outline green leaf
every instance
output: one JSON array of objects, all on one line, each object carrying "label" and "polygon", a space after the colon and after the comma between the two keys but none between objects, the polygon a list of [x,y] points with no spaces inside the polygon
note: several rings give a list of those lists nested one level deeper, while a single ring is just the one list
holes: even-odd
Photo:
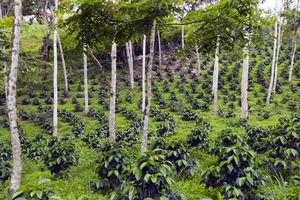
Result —
[{"label": "green leaf", "polygon": [[251,185],[255,184],[254,183],[252,177],[248,176],[246,176],[246,178]]},{"label": "green leaf", "polygon": [[157,175],[153,175],[151,178],[152,183],[157,183]]},{"label": "green leaf", "polygon": [[[52,195],[50,198],[50,200],[63,200],[60,196],[56,195]],[[82,195],[76,200],[84,200],[87,196],[88,195]]]},{"label": "green leaf", "polygon": [[61,158],[59,156],[57,159],[57,164],[60,164],[61,162]]},{"label": "green leaf", "polygon": [[228,164],[230,165],[227,165],[228,170],[231,172],[233,171],[233,167],[232,164]]},{"label": "green leaf", "polygon": [[246,181],[245,177],[240,177],[242,178],[238,178],[236,181],[236,183],[240,188],[243,184],[244,186],[245,179]]},{"label": "green leaf", "polygon": [[137,168],[134,168],[133,172],[135,176],[136,179],[139,180],[140,180],[142,174],[140,169],[136,167]]},{"label": "green leaf", "polygon": [[133,200],[135,196],[136,192],[137,192],[135,187],[131,187],[130,191],[129,192],[129,200]]},{"label": "green leaf", "polygon": [[109,177],[115,172],[112,170],[110,171],[109,172],[107,176]]},{"label": "green leaf", "polygon": [[12,199],[14,199],[24,193],[24,191],[17,191],[19,192],[15,192],[12,197]]},{"label": "green leaf", "polygon": [[104,163],[105,168],[108,168],[109,163],[110,162],[106,161]]},{"label": "green leaf", "polygon": [[30,192],[30,197],[33,197],[36,193],[36,191],[34,190]]},{"label": "green leaf", "polygon": [[170,177],[166,177],[166,180],[169,185],[170,185],[174,182],[173,181]]},{"label": "green leaf", "polygon": [[146,174],[144,178],[144,179],[147,183],[151,177],[151,174]]},{"label": "green leaf", "polygon": [[37,197],[41,199],[43,194],[43,191],[37,191],[37,194],[36,192]]},{"label": "green leaf", "polygon": [[159,167],[161,173],[165,178],[166,176],[166,168],[165,168],[162,166]]},{"label": "green leaf", "polygon": [[37,186],[39,186],[52,181],[53,180],[49,179],[45,178],[46,179],[41,179],[37,184]]},{"label": "green leaf", "polygon": [[141,164],[140,169],[142,170],[147,164],[147,162],[145,162]]},{"label": "green leaf", "polygon": [[298,137],[297,133],[293,131],[292,134],[297,140],[298,138]]},{"label": "green leaf", "polygon": [[116,170],[113,171],[116,176],[119,176],[119,172]]}]

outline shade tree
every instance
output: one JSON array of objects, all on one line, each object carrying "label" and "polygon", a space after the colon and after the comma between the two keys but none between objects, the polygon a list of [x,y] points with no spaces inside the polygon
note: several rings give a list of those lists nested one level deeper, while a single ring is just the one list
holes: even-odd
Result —
[{"label": "shade tree", "polygon": [[[128,41],[141,39],[144,34],[149,35],[151,29],[151,35],[155,34],[156,24],[162,21],[164,17],[167,17],[175,9],[174,5],[174,1],[165,0],[161,1],[157,0],[137,1],[120,1],[113,3],[110,1],[91,1],[81,0],[79,1],[70,1],[70,3],[65,5],[64,10],[70,11],[70,17],[67,18],[63,24],[67,27],[69,32],[74,34],[79,46],[86,44],[93,47],[100,43],[101,44],[107,47],[115,43],[119,45],[123,45]],[[147,99],[144,112],[144,135],[149,133],[147,126],[148,122],[147,113],[149,116],[151,101],[151,70],[153,61],[154,49],[153,39],[151,42],[152,49],[150,55],[148,66],[147,85]],[[114,127],[110,127],[111,133],[113,133]],[[147,144],[148,141],[144,141],[143,144]],[[144,150],[147,149],[147,145],[145,146]],[[113,138],[109,141],[113,142]]]},{"label": "shade tree", "polygon": [[249,48],[251,43],[255,43],[262,41],[263,29],[267,24],[270,19],[268,15],[262,16],[263,11],[258,8],[259,0],[245,0],[241,1],[233,0],[222,0],[217,4],[208,6],[202,9],[192,12],[185,18],[187,21],[191,21],[195,23],[190,29],[187,35],[189,43],[197,43],[201,52],[206,53],[214,52],[218,36],[220,48],[227,50],[231,50],[243,47],[243,54],[244,58],[243,63],[243,69],[241,95],[242,108],[241,113],[241,118],[248,118],[248,97],[247,92],[248,88]]}]

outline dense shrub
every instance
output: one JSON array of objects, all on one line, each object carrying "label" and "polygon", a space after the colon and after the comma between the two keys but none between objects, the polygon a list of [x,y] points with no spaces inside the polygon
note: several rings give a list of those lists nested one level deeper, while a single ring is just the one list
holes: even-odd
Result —
[{"label": "dense shrub", "polygon": [[256,189],[260,182],[260,176],[256,170],[255,163],[255,154],[244,141],[231,130],[224,130],[218,138],[216,143],[215,150],[215,154],[218,158],[217,163],[201,173],[203,180],[207,187],[211,186],[215,188],[219,187],[222,191],[222,193],[226,199],[251,199],[251,190]]},{"label": "dense shrub", "polygon": [[74,143],[72,140],[63,141],[58,139],[58,138],[53,137],[48,143],[49,151],[50,152],[46,153],[44,162],[52,174],[56,177],[58,177],[64,171],[70,167],[74,165],[77,165],[79,161],[79,157],[78,152]]}]

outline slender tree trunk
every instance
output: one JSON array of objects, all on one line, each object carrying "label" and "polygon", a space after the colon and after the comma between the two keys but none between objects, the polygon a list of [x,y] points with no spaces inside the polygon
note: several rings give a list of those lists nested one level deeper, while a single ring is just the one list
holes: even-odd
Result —
[{"label": "slender tree trunk", "polygon": [[116,44],[115,42],[112,46],[111,52],[112,66],[111,73],[111,77],[110,96],[110,106],[109,125],[109,142],[114,144],[116,136],[115,133],[115,115],[116,97],[116,62],[117,58],[116,49]]},{"label": "slender tree trunk", "polygon": [[142,112],[144,112],[145,108],[145,95],[146,97],[145,92],[145,75],[146,71],[145,73],[146,57],[146,37],[144,34],[143,39],[143,54],[142,69]]},{"label": "slender tree trunk", "polygon": [[88,94],[88,76],[87,71],[88,73],[87,65],[87,61],[86,48],[84,44],[83,50],[83,54],[84,70],[84,89],[85,105],[85,112],[87,115],[89,111],[89,107],[88,102],[89,101]]},{"label": "slender tree trunk", "polygon": [[185,45],[185,36],[184,38],[185,34],[185,29],[184,31],[185,26],[183,25],[181,25],[181,37],[182,45],[182,49],[184,49]]},{"label": "slender tree trunk", "polygon": [[275,95],[276,90],[277,80],[278,74],[277,76],[278,72],[278,66],[279,56],[281,45],[281,29],[282,23],[280,19],[279,23],[278,34],[278,43],[276,57],[275,65],[274,74],[273,92]]},{"label": "slender tree trunk", "polygon": [[133,48],[131,40],[129,40],[129,44],[130,58],[130,70],[131,86],[132,91],[134,88],[134,70],[133,55]]},{"label": "slender tree trunk", "polygon": [[[57,53],[57,40],[58,36],[57,27],[57,20],[58,22],[57,16],[54,15],[54,32],[53,45],[54,57],[54,61],[53,84],[53,91],[54,94],[53,99],[53,134],[51,134],[55,137],[57,137],[58,133],[58,116],[57,112],[58,106],[58,89],[57,82],[58,72]],[[55,10],[59,9],[58,8],[58,0],[55,0]]]},{"label": "slender tree trunk", "polygon": [[218,113],[218,79],[219,63],[219,36],[218,36],[216,45],[215,60],[214,64],[213,81],[213,88],[212,88],[214,99],[214,115],[217,115]]},{"label": "slender tree trunk", "polygon": [[12,151],[13,159],[13,166],[11,176],[11,181],[8,190],[11,200],[13,195],[20,186],[20,184],[22,173],[22,159],[20,139],[19,135],[18,126],[18,122],[16,102],[16,96],[18,65],[19,59],[20,41],[22,21],[22,0],[14,0],[14,23],[11,60],[11,66],[8,83],[8,94],[7,103],[9,122],[10,126],[11,138]]},{"label": "slender tree trunk", "polygon": [[196,50],[197,62],[198,69],[197,67],[198,71],[199,76],[201,73],[201,68],[200,57],[198,45],[197,43],[195,49]]},{"label": "slender tree trunk", "polygon": [[248,83],[249,65],[249,48],[248,48],[250,41],[246,44],[243,50],[243,58],[244,56],[243,63],[242,81],[241,86],[241,118],[246,119],[248,119]]},{"label": "slender tree trunk", "polygon": [[133,69],[133,62],[132,53],[132,49],[131,45],[132,47],[131,41],[130,41],[125,44],[126,48],[127,57],[129,69],[130,79],[131,90],[135,89],[134,88],[134,84]]},{"label": "slender tree trunk", "polygon": [[278,27],[277,21],[275,24],[274,37],[273,54],[272,62],[271,73],[270,82],[269,86],[268,93],[266,101],[266,104],[269,104],[270,102],[272,91],[273,84],[274,80],[274,71],[275,67],[276,55],[277,39],[277,25]]},{"label": "slender tree trunk", "polygon": [[3,82],[4,86],[5,96],[7,99],[8,95],[8,77],[7,79],[8,73],[7,69],[6,54],[6,50],[5,46],[2,46],[2,63],[4,78],[4,84]]},{"label": "slender tree trunk", "polygon": [[47,31],[45,37],[44,35],[43,44],[42,50],[43,54],[43,60],[44,64],[43,69],[44,70],[43,73],[43,80],[46,80],[48,78],[47,67],[47,62],[49,62],[49,57],[50,41],[50,27],[47,27]]},{"label": "slender tree trunk", "polygon": [[292,46],[293,44],[293,50],[292,55],[290,68],[289,77],[288,81],[291,82],[292,78],[293,67],[294,63],[295,55],[297,47],[297,36],[296,33],[293,39]]},{"label": "slender tree trunk", "polygon": [[141,152],[145,152],[147,150],[148,138],[148,134],[149,118],[151,102],[151,94],[152,74],[152,69],[154,54],[155,35],[156,25],[156,20],[154,20],[151,32],[150,45],[150,52],[148,65],[147,80],[147,101],[145,107],[146,105],[144,112],[144,123],[143,134],[142,139]]},{"label": "slender tree trunk", "polygon": [[62,61],[63,69],[64,78],[65,86],[65,92],[68,92],[68,80],[66,66],[64,56],[64,54],[60,38],[59,33],[56,35],[59,37],[57,37],[60,50],[61,57]]},{"label": "slender tree trunk", "polygon": [[158,42],[159,57],[159,66],[160,70],[162,66],[162,56],[161,45],[161,41],[160,34],[159,30],[157,30]]}]

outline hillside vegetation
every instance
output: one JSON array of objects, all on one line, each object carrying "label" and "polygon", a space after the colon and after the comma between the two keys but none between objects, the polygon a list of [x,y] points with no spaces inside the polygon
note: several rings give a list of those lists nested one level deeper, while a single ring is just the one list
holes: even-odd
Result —
[{"label": "hillside vegetation", "polygon": [[[300,131],[299,100],[300,54],[297,48],[293,82],[289,83],[287,79],[292,49],[288,43],[282,45],[279,60],[279,78],[275,94],[269,106],[265,103],[269,83],[272,55],[272,42],[260,47],[254,45],[250,52],[249,101],[249,121],[240,119],[240,91],[242,56],[237,52],[221,52],[220,58],[219,89],[219,111],[217,117],[213,113],[212,78],[213,57],[207,56],[201,58],[201,75],[196,73],[196,56],[192,53],[177,55],[179,48],[176,44],[165,45],[162,69],[158,67],[157,54],[153,74],[153,102],[151,109],[149,137],[150,150],[141,156],[140,149],[142,128],[141,93],[141,62],[135,61],[135,89],[131,91],[125,62],[120,60],[118,71],[116,118],[117,144],[108,144],[109,88],[95,63],[89,61],[89,114],[83,113],[84,101],[82,70],[78,69],[82,62],[80,57],[67,62],[68,67],[73,69],[69,77],[69,93],[64,93],[62,72],[59,81],[59,113],[58,138],[52,138],[52,94],[51,75],[48,80],[42,80],[40,54],[43,25],[23,25],[22,46],[18,95],[18,110],[23,158],[23,174],[21,187],[15,199],[138,199],[142,199],[150,196],[155,199],[163,196],[167,199],[227,199],[231,198],[244,199],[300,199],[300,181],[298,164],[299,159]],[[0,110],[0,153],[1,157],[0,186],[0,199],[8,199],[7,190],[11,165],[10,134],[5,102],[2,98]]]}]

